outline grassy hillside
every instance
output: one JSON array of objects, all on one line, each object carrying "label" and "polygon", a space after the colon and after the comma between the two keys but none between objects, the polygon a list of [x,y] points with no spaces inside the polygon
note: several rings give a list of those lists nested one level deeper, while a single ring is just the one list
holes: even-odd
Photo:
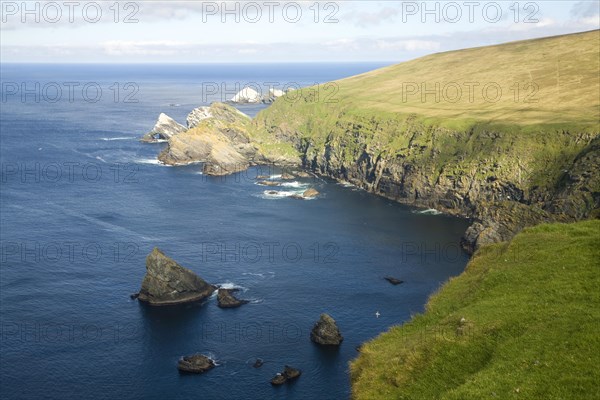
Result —
[{"label": "grassy hillside", "polygon": [[[254,118],[251,136],[268,158],[294,158],[316,172],[356,184],[374,193],[405,203],[425,207],[433,207],[448,213],[471,217],[482,223],[470,235],[475,249],[482,243],[507,240],[524,226],[550,220],[573,220],[587,217],[600,207],[600,173],[597,166],[600,161],[600,31],[588,32],[436,54],[331,83],[287,94]],[[519,207],[524,218],[492,220],[488,211],[490,206],[507,210]],[[495,102],[485,100],[482,90],[485,85],[498,85],[504,94]],[[434,95],[406,94],[407,85],[413,84],[419,92],[423,83],[428,91],[439,85],[439,99]],[[458,86],[464,91],[457,101],[451,91]],[[495,96],[494,89],[489,89],[488,100]],[[536,92],[527,102],[527,95],[532,93],[534,83]],[[514,98],[517,85],[520,89],[519,99]],[[469,85],[474,88],[473,97],[469,95]]]},{"label": "grassy hillside", "polygon": [[354,399],[454,399],[458,400],[503,399],[598,399],[600,395],[600,337],[598,333],[600,316],[600,220],[568,224],[546,224],[525,230],[510,242],[486,246],[475,255],[462,275],[449,281],[428,302],[425,314],[416,316],[403,326],[394,328],[362,346],[359,358],[350,365]]},{"label": "grassy hillside", "polygon": [[[576,126],[598,126],[600,116],[599,81],[600,59],[598,55],[600,44],[600,30],[583,33],[517,42],[493,46],[441,53],[375,71],[337,82],[340,88],[340,101],[362,109],[370,109],[407,114],[412,113],[434,119],[459,121],[490,121],[503,124],[547,124],[568,125],[571,130]],[[438,103],[434,94],[427,94],[423,102],[423,89],[440,93]],[[495,87],[502,88],[502,96],[497,96]],[[470,98],[469,82],[475,84]],[[436,83],[441,86],[435,91]],[[488,92],[483,90],[488,85]]]}]

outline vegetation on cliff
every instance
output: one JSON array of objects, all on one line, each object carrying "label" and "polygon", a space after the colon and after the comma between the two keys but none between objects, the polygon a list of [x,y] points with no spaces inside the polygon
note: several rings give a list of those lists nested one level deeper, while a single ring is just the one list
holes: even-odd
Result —
[{"label": "vegetation on cliff", "polygon": [[490,398],[513,399],[597,399],[600,376],[600,339],[597,332],[600,321],[600,267],[600,221],[592,220],[570,224],[544,224],[524,230],[511,241],[482,247],[475,255],[462,275],[449,281],[428,302],[425,313],[361,346],[360,355],[350,366],[354,399],[481,399]]},{"label": "vegetation on cliff", "polygon": [[[251,136],[268,159],[272,159],[280,152],[299,159],[306,167],[334,178],[349,181],[375,193],[406,203],[474,218],[476,222],[468,235],[467,248],[474,250],[482,244],[507,240],[524,227],[547,221],[575,220],[592,216],[600,205],[600,86],[599,81],[600,31],[582,33],[437,54],[334,82],[289,93],[254,118]],[[516,210],[520,218],[503,218]]]}]

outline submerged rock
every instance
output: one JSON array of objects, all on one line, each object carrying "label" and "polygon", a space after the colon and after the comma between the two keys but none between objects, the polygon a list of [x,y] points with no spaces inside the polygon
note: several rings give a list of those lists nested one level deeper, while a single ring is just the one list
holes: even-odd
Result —
[{"label": "submerged rock", "polygon": [[208,357],[201,354],[194,354],[196,355],[182,357],[178,363],[178,369],[183,372],[194,373],[202,373],[213,368],[214,368],[215,364],[213,360]]},{"label": "submerged rock", "polygon": [[319,321],[315,324],[311,332],[310,338],[314,342],[323,345],[340,345],[343,340],[343,338],[338,328],[334,319],[326,313],[321,314]]},{"label": "submerged rock", "polygon": [[258,185],[274,187],[279,186],[281,186],[281,182],[273,181],[264,180],[257,182]]},{"label": "submerged rock", "polygon": [[271,385],[281,385],[292,380],[297,379],[301,375],[301,371],[286,365],[283,372],[275,374],[277,375],[271,379]]},{"label": "submerged rock", "polygon": [[253,365],[254,368],[258,368],[262,367],[262,366],[264,363],[265,362],[261,359],[259,358],[258,357]]},{"label": "submerged rock", "polygon": [[236,298],[232,293],[238,290],[236,289],[225,289],[219,288],[217,298],[218,302],[218,306],[222,308],[233,308],[238,307],[244,304],[246,304],[249,302],[246,300],[241,300]]},{"label": "submerged rock", "polygon": [[146,274],[143,280],[138,299],[151,305],[168,305],[199,301],[209,296],[214,292],[215,288],[206,282],[191,271],[181,266],[173,260],[165,255],[160,249],[154,248],[152,252],[146,257]]},{"label": "submerged rock", "polygon": [[173,119],[167,115],[163,113],[161,113],[153,129],[142,137],[141,141],[150,143],[159,141],[160,140],[167,140],[176,135],[185,131],[186,131],[186,127],[178,123]]},{"label": "submerged rock", "polygon": [[404,283],[404,281],[393,277],[387,276],[384,279],[391,283],[391,284],[396,285]]}]

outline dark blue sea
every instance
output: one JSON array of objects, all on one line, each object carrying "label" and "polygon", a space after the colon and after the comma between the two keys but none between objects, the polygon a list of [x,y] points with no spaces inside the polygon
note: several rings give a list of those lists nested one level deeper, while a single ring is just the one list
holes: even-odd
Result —
[{"label": "dark blue sea", "polygon": [[[192,108],[225,98],[223,92],[250,83],[308,86],[376,69],[384,64],[166,65],[1,65],[2,93],[0,127],[1,162],[0,223],[1,257],[0,280],[0,398],[5,399],[347,399],[350,394],[348,362],[357,356],[357,346],[422,311],[428,297],[450,277],[460,274],[468,260],[458,243],[467,226],[467,221],[406,207],[346,185],[315,177],[289,182],[289,193],[314,186],[322,195],[311,201],[268,195],[255,182],[256,175],[279,175],[279,169],[264,165],[227,178],[202,176],[200,165],[168,167],[157,164],[156,155],[165,144],[142,144],[137,139],[152,128],[161,111],[181,122]],[[154,309],[129,298],[138,291],[145,272],[145,256],[156,246],[210,283],[239,288],[238,296],[251,302],[237,309],[219,309],[215,297],[199,304]],[[324,311],[335,318],[345,339],[339,349],[323,349],[309,341],[310,329]],[[202,375],[181,375],[176,368],[179,357],[196,353],[211,355],[219,366]],[[302,370],[302,377],[288,385],[273,388],[268,381],[287,364]],[[251,117],[267,105],[239,106]],[[395,287],[383,279],[388,274],[406,281]],[[257,357],[266,361],[262,368],[252,368]]]}]

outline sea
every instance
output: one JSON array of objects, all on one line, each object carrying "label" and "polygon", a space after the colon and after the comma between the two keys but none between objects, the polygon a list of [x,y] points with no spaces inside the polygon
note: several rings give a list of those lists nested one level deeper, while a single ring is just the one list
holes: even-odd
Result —
[{"label": "sea", "polygon": [[[176,167],[162,166],[155,157],[167,143],[147,144],[138,139],[151,129],[162,111],[184,125],[186,116],[193,108],[232,97],[236,89],[253,84],[261,87],[300,88],[381,68],[386,63],[308,64],[205,64],[199,65],[1,64],[0,190],[0,399],[348,399],[351,394],[349,363],[358,356],[359,345],[422,312],[428,299],[446,280],[463,272],[468,258],[458,245],[468,222],[430,210],[418,210],[368,193],[352,185],[316,176],[288,181],[273,194],[255,182],[260,174],[279,180],[282,170],[270,165],[252,167],[247,171],[224,177],[203,176],[201,164]],[[214,296],[201,303],[154,308],[129,297],[139,290],[145,271],[145,258],[155,247],[211,283],[238,289],[237,296],[250,302],[236,309],[220,309]],[[323,312],[334,317],[345,340],[335,349],[311,343],[310,330]],[[202,375],[179,374],[177,363],[182,356],[200,353],[210,356],[218,366]],[[276,388],[269,381],[287,365],[302,370],[301,377]],[[311,186],[321,193],[315,200],[301,200],[292,197]],[[237,105],[252,118],[269,104]],[[388,275],[405,281],[396,287],[384,279]],[[265,363],[259,368],[253,367],[257,358]]]}]

